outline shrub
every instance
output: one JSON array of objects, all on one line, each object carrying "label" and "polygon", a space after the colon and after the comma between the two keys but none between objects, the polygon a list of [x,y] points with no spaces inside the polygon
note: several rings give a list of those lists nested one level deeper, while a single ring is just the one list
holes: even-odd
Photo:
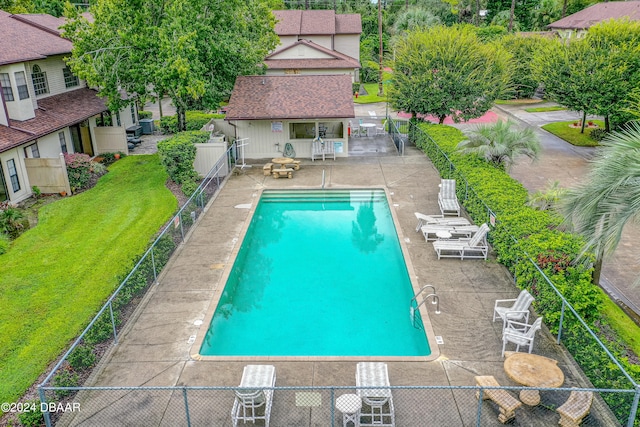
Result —
[{"label": "shrub", "polygon": [[183,132],[178,134],[171,138],[165,140],[158,143],[158,152],[161,162],[165,168],[171,180],[179,184],[189,181],[195,180],[197,174],[193,166],[196,154],[196,150],[194,142],[203,140],[201,138],[208,138],[208,132],[195,131],[193,132]]},{"label": "shrub", "polygon": [[151,111],[140,110],[139,112],[138,110],[138,118],[141,119],[148,119],[152,118],[153,115]]},{"label": "shrub", "polygon": [[[188,111],[185,113],[186,127],[186,131],[198,131],[213,118],[225,118],[224,114],[213,114],[200,111]],[[160,121],[160,125],[161,131],[165,134],[175,134],[179,132],[178,126],[177,115],[170,116],[164,116]]]},{"label": "shrub", "polygon": [[5,233],[1,233],[0,231],[0,255],[4,254],[5,253],[9,250],[11,242],[11,240],[7,234]]},{"label": "shrub", "polygon": [[[60,369],[53,379],[53,387],[77,387],[79,383],[79,378],[77,374],[71,369]],[[76,391],[74,390],[56,390],[55,392],[57,397],[60,398],[70,395]]]},{"label": "shrub", "polygon": [[183,181],[183,183],[181,187],[182,191],[185,196],[189,197],[195,192],[199,185],[196,181],[192,180],[185,180],[187,181]]},{"label": "shrub", "polygon": [[89,185],[92,177],[104,174],[106,170],[102,164],[92,161],[88,155],[79,153],[75,153],[71,154],[67,153],[64,156],[68,174],[70,186],[73,192],[87,188]]},{"label": "shrub", "polygon": [[38,199],[41,195],[41,191],[38,186],[32,186],[32,194],[35,199]]},{"label": "shrub", "polygon": [[[84,338],[85,343],[91,345],[105,341],[113,337],[113,327],[109,310],[105,310],[85,335]],[[120,323],[120,318],[119,313],[114,309],[114,321],[117,327]]]},{"label": "shrub", "polygon": [[92,366],[96,362],[96,357],[93,351],[92,347],[84,345],[79,345],[70,353],[67,359],[70,366],[75,370],[79,370],[88,368]]},{"label": "shrub", "polygon": [[590,135],[589,133],[590,138],[598,142],[602,141],[607,135],[607,133],[605,129],[598,128],[596,129],[591,130]]},{"label": "shrub", "polygon": [[20,210],[7,204],[0,210],[0,233],[8,236],[12,239],[17,238],[24,230],[28,229],[28,220]]},{"label": "shrub", "polygon": [[101,164],[107,166],[107,167],[114,163],[114,162],[118,160],[117,158],[116,160],[116,154],[118,154],[120,158],[126,157],[126,154],[121,152],[106,152],[108,153],[104,153],[100,154],[100,157],[102,157]]},{"label": "shrub", "polygon": [[44,423],[44,417],[40,409],[41,402],[38,400],[30,400],[23,403],[29,407],[29,411],[24,411],[19,413],[18,418],[22,426],[27,427],[41,427]]}]

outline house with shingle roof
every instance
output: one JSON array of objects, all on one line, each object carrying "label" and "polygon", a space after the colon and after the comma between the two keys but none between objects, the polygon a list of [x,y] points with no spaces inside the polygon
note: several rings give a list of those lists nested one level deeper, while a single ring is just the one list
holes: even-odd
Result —
[{"label": "house with shingle roof", "polygon": [[274,31],[278,35],[280,42],[276,50],[266,57],[264,62],[267,67],[266,75],[313,74],[349,74],[354,82],[359,81],[358,71],[361,67],[359,62],[360,52],[360,36],[362,32],[361,18],[359,14],[337,14],[332,10],[278,10],[272,11],[277,21]]},{"label": "house with shingle roof", "polygon": [[61,37],[59,27],[64,23],[63,19],[44,14],[14,15],[0,10],[0,38],[2,45],[0,52],[0,200],[20,201],[32,195],[32,186],[38,184],[43,192],[53,192],[58,179],[51,183],[51,188],[47,187],[47,176],[43,177],[42,168],[35,159],[60,159],[61,153],[84,153],[92,155],[108,151],[123,151],[127,149],[125,129],[138,121],[134,106],[130,111],[116,113],[113,120],[117,126],[97,127],[98,121],[104,122],[104,116],[108,111],[105,101],[69,70],[63,58],[71,54],[72,46],[70,41]]},{"label": "house with shingle roof", "polygon": [[268,158],[277,157],[284,149],[287,142],[292,145],[298,157],[310,157],[312,140],[321,136],[322,140],[335,142],[336,156],[348,156],[348,121],[356,116],[351,91],[352,83],[351,76],[344,75],[335,75],[238,76],[228,105],[225,120],[231,124],[235,130],[235,138],[241,139],[248,138],[249,143],[244,152],[245,158]]},{"label": "house with shingle roof", "polygon": [[611,20],[627,19],[636,21],[640,19],[640,1],[617,1],[613,2],[604,2],[595,4],[580,11],[559,20],[548,25],[547,28],[555,30],[562,39],[567,40],[574,38],[580,38],[587,32],[590,27],[604,21]]}]

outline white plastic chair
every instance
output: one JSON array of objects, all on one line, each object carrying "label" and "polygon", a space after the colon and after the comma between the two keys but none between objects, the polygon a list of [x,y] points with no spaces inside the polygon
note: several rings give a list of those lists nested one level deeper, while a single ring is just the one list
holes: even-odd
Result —
[{"label": "white plastic chair", "polygon": [[524,323],[508,320],[506,326],[503,330],[503,336],[502,357],[504,357],[505,350],[507,342],[516,344],[516,351],[519,351],[521,346],[528,346],[528,353],[531,353],[535,338],[535,334],[539,329],[540,331],[543,318],[539,317],[531,325]]},{"label": "white plastic chair", "polygon": [[386,362],[360,362],[357,364],[356,379],[357,394],[362,400],[363,405],[360,413],[361,419],[360,425],[367,426],[384,426],[391,427],[395,426],[395,415]]},{"label": "white plastic chair", "polygon": [[456,181],[452,179],[442,179],[441,181],[439,194],[438,199],[439,206],[441,210],[442,215],[453,215],[460,216],[460,206],[457,199],[456,192]]},{"label": "white plastic chair", "polygon": [[486,240],[486,236],[489,230],[489,226],[485,223],[480,226],[478,231],[469,239],[441,239],[433,242],[434,248],[438,255],[438,259],[445,258],[476,259],[487,259],[488,253],[488,245]]},{"label": "white plastic chair", "polygon": [[423,226],[428,225],[448,225],[457,226],[470,225],[470,222],[466,218],[462,217],[446,217],[442,215],[426,215],[415,211],[415,215],[418,221],[416,228],[416,232],[420,231]]},{"label": "white plastic chair", "polygon": [[233,426],[236,427],[239,421],[255,423],[258,420],[264,420],[265,427],[269,426],[271,408],[273,401],[273,394],[276,381],[275,367],[272,365],[245,365],[240,385],[241,389],[236,390],[234,403],[231,412]]},{"label": "white plastic chair", "polygon": [[[494,308],[493,319],[494,323],[497,318],[501,318],[503,322],[503,329],[505,328],[508,320],[523,322],[527,323],[529,318],[529,308],[534,300],[534,298],[526,289],[521,291],[516,299],[500,299],[495,301]],[[506,303],[513,303],[508,306],[503,305]]]}]

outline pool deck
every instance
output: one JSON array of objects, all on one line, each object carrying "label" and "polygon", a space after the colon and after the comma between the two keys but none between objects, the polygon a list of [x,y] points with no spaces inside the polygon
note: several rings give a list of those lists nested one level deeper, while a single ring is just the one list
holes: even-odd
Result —
[{"label": "pool deck", "polygon": [[[293,179],[275,179],[263,176],[261,162],[229,178],[192,231],[185,244],[179,248],[124,330],[119,343],[106,356],[92,378],[93,386],[238,386],[244,365],[257,362],[196,360],[191,356],[198,353],[193,337],[204,333],[208,325],[195,326],[196,321],[205,320],[213,299],[224,287],[224,271],[232,262],[249,219],[249,204],[255,204],[260,190],[282,188],[320,188],[324,170],[328,189],[352,187],[383,187],[387,189],[419,284],[435,285],[440,301],[441,314],[435,314],[432,304],[428,309],[434,333],[443,339],[443,344],[429,343],[438,348],[440,354],[437,360],[430,362],[387,362],[392,386],[411,386],[474,385],[475,375],[494,375],[501,385],[517,386],[504,372],[501,354],[501,322],[491,322],[495,299],[516,298],[518,291],[505,268],[491,256],[488,261],[447,259],[438,260],[431,244],[415,231],[416,221],[414,212],[439,213],[437,201],[439,175],[426,156],[413,147],[408,147],[402,157],[390,153],[380,156],[340,158],[328,161],[303,160],[301,169],[295,172]],[[277,386],[355,386],[355,362],[335,360],[316,361],[301,359],[294,361],[263,358],[263,362],[276,365]],[[537,337],[533,352],[557,359],[566,377],[564,387],[588,386],[564,351],[544,329]],[[475,420],[475,399],[471,393],[448,394],[441,403],[449,412],[447,425],[467,425]],[[484,405],[483,412],[497,423],[497,409]],[[324,425],[311,417],[307,423],[286,425]],[[557,414],[547,409],[551,418],[557,424]],[[228,416],[227,401],[223,409]],[[171,423],[159,421],[158,425]]]}]

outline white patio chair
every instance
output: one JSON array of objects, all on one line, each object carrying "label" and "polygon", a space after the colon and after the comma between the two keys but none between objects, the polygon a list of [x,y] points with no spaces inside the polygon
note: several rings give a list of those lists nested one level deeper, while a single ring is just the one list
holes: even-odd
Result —
[{"label": "white patio chair", "polygon": [[258,420],[264,420],[265,427],[269,426],[271,408],[273,401],[273,394],[276,381],[275,367],[272,365],[245,365],[240,385],[241,389],[236,390],[234,403],[231,412],[233,426],[236,427],[239,421],[255,423]]},{"label": "white patio chair", "polygon": [[357,364],[356,377],[356,382],[357,394],[362,400],[363,404],[360,415],[360,426],[384,426],[391,427],[395,426],[395,415],[393,401],[388,376],[388,372],[386,363],[380,362],[360,362]]},{"label": "white patio chair", "polygon": [[475,225],[463,225],[437,224],[429,224],[422,227],[421,230],[427,242],[438,239],[437,233],[440,231],[446,231],[454,238],[470,238],[479,231],[479,227]]},{"label": "white patio chair", "polygon": [[321,157],[323,161],[325,160],[325,156],[324,141],[320,138],[316,138],[312,141],[311,152],[311,160],[314,161],[316,157],[317,158]]},{"label": "white patio chair", "polygon": [[423,226],[428,225],[437,225],[441,224],[452,225],[459,225],[461,226],[466,225],[470,225],[470,223],[466,218],[462,217],[446,217],[442,215],[426,215],[415,211],[415,215],[418,221],[416,228],[416,232],[420,231]]},{"label": "white patio chair", "polygon": [[438,197],[438,201],[439,205],[442,215],[451,215],[460,216],[460,206],[457,199],[456,192],[456,181],[452,179],[442,179],[441,181],[439,194]]},{"label": "white patio chair", "polygon": [[486,236],[489,230],[489,226],[485,223],[480,226],[478,231],[469,239],[441,239],[433,242],[434,248],[438,255],[438,259],[445,258],[476,259],[487,259],[488,253],[488,245],[486,240]]},{"label": "white patio chair", "polygon": [[[493,319],[494,323],[497,318],[501,318],[503,322],[503,329],[505,328],[508,320],[523,322],[527,323],[529,318],[529,308],[534,300],[534,298],[526,289],[521,291],[516,299],[500,299],[495,301],[494,308]],[[506,307],[506,303],[512,303]]]},{"label": "white patio chair", "polygon": [[385,130],[387,121],[385,120],[384,120],[381,125],[380,127],[376,127],[376,136],[379,135],[386,135],[386,131]]},{"label": "white patio chair", "polygon": [[535,338],[535,334],[539,329],[540,331],[543,318],[539,317],[531,325],[524,323],[508,320],[506,326],[503,330],[503,336],[502,357],[504,357],[505,350],[507,342],[516,344],[516,351],[519,351],[521,346],[528,346],[528,353],[531,353]]}]

